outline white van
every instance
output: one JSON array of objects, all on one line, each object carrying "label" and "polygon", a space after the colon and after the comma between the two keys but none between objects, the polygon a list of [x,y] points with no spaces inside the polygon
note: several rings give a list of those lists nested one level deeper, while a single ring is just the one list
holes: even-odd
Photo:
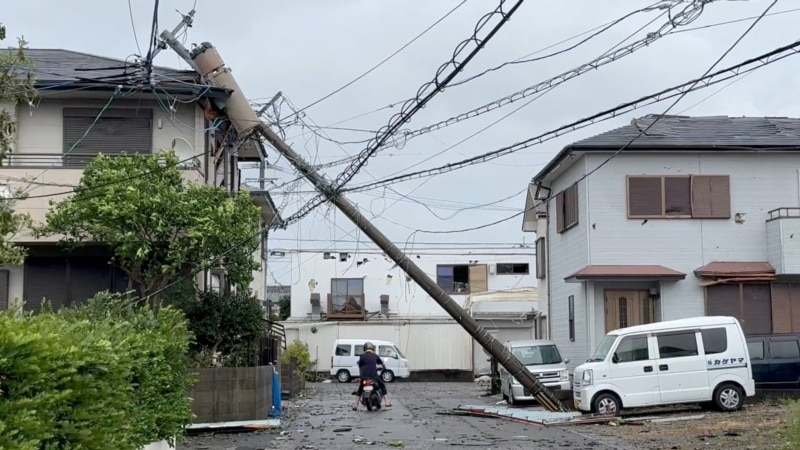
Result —
[{"label": "white van", "polygon": [[410,369],[406,358],[396,345],[388,341],[364,339],[338,339],[334,342],[332,355],[330,374],[343,383],[348,382],[353,378],[358,378],[360,374],[358,363],[359,358],[363,352],[363,343],[370,342],[376,346],[376,351],[386,365],[380,376],[386,382],[391,382],[397,377],[407,379],[410,375]]},{"label": "white van", "polygon": [[709,403],[724,411],[741,409],[746,396],[755,396],[755,387],[746,339],[738,320],[732,317],[696,317],[629,327],[609,332],[600,343],[592,358],[575,369],[573,393],[575,407],[582,411],[591,411],[603,414],[617,414],[624,408],[684,403]]},{"label": "white van", "polygon": [[[567,364],[569,359],[563,360],[559,351],[553,342],[544,340],[518,340],[505,343],[505,348],[515,356],[526,368],[532,374],[546,387],[552,391],[557,397],[562,399],[568,397],[571,386]],[[501,392],[503,397],[510,406],[520,401],[528,401],[536,399],[501,365],[499,369],[501,384]]]}]

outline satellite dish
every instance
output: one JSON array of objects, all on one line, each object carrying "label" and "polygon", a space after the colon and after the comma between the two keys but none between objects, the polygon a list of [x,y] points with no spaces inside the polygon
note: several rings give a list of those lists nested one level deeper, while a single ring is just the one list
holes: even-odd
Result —
[{"label": "satellite dish", "polygon": [[194,149],[192,145],[185,138],[177,137],[172,140],[172,149],[175,153],[178,159],[182,161],[188,160],[194,156]]}]

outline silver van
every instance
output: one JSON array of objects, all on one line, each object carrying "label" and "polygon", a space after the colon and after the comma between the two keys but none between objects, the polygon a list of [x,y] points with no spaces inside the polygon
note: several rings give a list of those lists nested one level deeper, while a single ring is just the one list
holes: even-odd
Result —
[{"label": "silver van", "polygon": [[[543,385],[549,389],[559,398],[563,399],[569,397],[571,388],[569,373],[566,365],[570,359],[563,360],[559,350],[553,342],[545,340],[519,340],[517,341],[510,341],[505,344],[506,349],[514,355]],[[535,398],[513,377],[500,365],[501,393],[510,406],[520,401],[531,401]]]}]

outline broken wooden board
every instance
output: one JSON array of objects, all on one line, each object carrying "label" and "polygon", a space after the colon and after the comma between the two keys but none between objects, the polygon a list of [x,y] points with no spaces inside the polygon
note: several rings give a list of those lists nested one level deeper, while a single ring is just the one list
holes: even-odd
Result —
[{"label": "broken wooden board", "polygon": [[238,421],[194,424],[188,426],[186,431],[195,433],[210,432],[224,432],[251,431],[262,430],[281,427],[281,419],[266,419],[264,420]]}]

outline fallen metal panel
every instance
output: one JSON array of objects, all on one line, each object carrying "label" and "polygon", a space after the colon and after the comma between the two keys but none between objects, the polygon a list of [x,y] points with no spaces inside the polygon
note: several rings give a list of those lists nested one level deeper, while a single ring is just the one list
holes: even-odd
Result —
[{"label": "fallen metal panel", "polygon": [[541,425],[551,421],[561,421],[573,419],[583,415],[578,412],[552,412],[544,410],[534,410],[515,408],[501,408],[489,406],[467,405],[461,405],[453,412],[460,413],[471,414],[510,420]]},{"label": "fallen metal panel", "polygon": [[237,429],[259,430],[262,429],[277,428],[281,426],[281,419],[267,419],[265,420],[237,421],[208,423],[200,423],[189,425],[186,430],[193,431],[213,431]]}]

